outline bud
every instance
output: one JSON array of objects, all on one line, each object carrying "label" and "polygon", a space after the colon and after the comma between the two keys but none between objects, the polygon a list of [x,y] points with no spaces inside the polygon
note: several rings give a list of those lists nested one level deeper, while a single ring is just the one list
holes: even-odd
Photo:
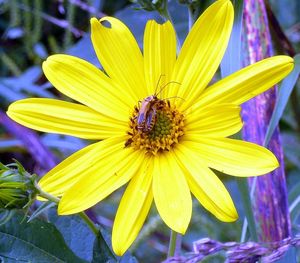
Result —
[{"label": "bud", "polygon": [[35,175],[31,175],[25,171],[24,167],[20,163],[16,162],[8,165],[4,165],[0,162],[0,209],[21,209],[32,203],[38,191],[35,188],[34,183],[37,176]]}]

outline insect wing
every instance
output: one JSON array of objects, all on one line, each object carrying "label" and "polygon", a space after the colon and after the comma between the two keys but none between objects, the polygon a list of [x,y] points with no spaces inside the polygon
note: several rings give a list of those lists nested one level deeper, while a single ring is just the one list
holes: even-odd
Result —
[{"label": "insect wing", "polygon": [[144,125],[145,119],[145,113],[144,112],[140,112],[138,116],[137,121],[138,127],[142,127]]},{"label": "insect wing", "polygon": [[151,107],[152,101],[152,96],[148,96],[150,97],[145,98],[142,102],[137,119],[137,122],[138,128],[143,129],[145,124],[148,112]]},{"label": "insect wing", "polygon": [[156,114],[156,110],[155,107],[154,107],[149,110],[147,115],[144,129],[147,131],[151,131],[152,130],[155,123]]}]

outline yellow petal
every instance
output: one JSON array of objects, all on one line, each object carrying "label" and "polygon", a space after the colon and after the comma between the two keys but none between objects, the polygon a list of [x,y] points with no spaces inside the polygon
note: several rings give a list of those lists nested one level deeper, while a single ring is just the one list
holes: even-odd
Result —
[{"label": "yellow petal", "polygon": [[147,216],[151,206],[153,198],[152,189],[152,175],[153,167],[152,163],[145,162],[140,169],[140,170],[132,179],[127,187],[125,192],[122,198],[119,206],[117,212],[114,222],[112,233],[112,244],[114,252],[119,256],[123,255],[136,238]]},{"label": "yellow petal", "polygon": [[186,128],[185,135],[194,134],[201,135],[211,137],[226,137],[236,133],[242,128],[243,124],[240,115],[241,107],[233,104],[221,104],[205,107],[200,107],[197,109],[191,108],[189,113],[186,118]]},{"label": "yellow petal", "polygon": [[108,157],[115,152],[120,150],[124,148],[125,136],[120,137],[115,137],[108,139],[102,141],[88,146],[76,152],[67,158],[51,170],[45,175],[42,178],[39,182],[39,184],[44,191],[56,196],[61,196],[78,181],[81,177],[85,177],[87,176],[96,169],[98,169],[99,174],[99,166],[100,160]]},{"label": "yellow petal", "polygon": [[125,92],[132,98],[131,103],[135,103],[139,100],[147,95],[145,82],[144,71],[143,58],[137,42],[128,28],[118,19],[111,17],[104,17],[98,21],[95,17],[91,19],[91,37],[93,45],[99,60],[105,71],[111,78],[118,82],[119,86],[124,87]]},{"label": "yellow petal", "polygon": [[248,142],[226,138],[211,138],[194,135],[190,135],[183,138],[185,146],[189,147],[195,151],[197,151],[198,156],[210,167],[220,171],[224,173],[236,176],[253,176],[262,175],[272,171],[278,167],[279,163],[273,153],[264,147]]},{"label": "yellow petal", "polygon": [[[62,197],[58,207],[58,214],[63,215],[78,213],[89,208],[102,200],[114,191],[129,181],[139,169],[144,158],[144,156],[141,152],[133,150],[129,148],[124,148],[124,144],[123,147],[116,150],[109,155],[103,157],[88,167],[78,181],[67,190]],[[99,152],[97,156],[101,157],[101,152]]]},{"label": "yellow petal", "polygon": [[163,220],[170,228],[179,233],[183,234],[185,233],[191,218],[192,210],[192,203],[190,191],[183,172],[179,166],[172,152],[167,152],[169,153],[159,155],[154,159],[153,182],[153,193],[156,206],[159,213]]},{"label": "yellow petal", "polygon": [[[176,58],[176,37],[174,29],[172,25],[169,21],[161,25],[157,23],[153,20],[147,22],[144,35],[144,53],[145,75],[148,94],[153,94],[162,90],[166,90],[172,87],[168,84],[171,80],[171,76]],[[159,97],[165,98],[163,97],[164,92],[160,92]]]},{"label": "yellow petal", "polygon": [[238,217],[238,215],[233,202],[228,192],[223,184],[220,180],[208,167],[204,165],[201,159],[198,155],[198,153],[184,146],[184,144],[180,144],[176,149],[175,153],[178,159],[178,160],[187,171],[185,174],[191,190],[194,195],[203,206],[220,220],[226,222],[230,222],[235,221]]},{"label": "yellow petal", "polygon": [[87,139],[102,139],[117,135],[125,135],[127,124],[126,122],[120,122],[102,115],[99,113],[83,105],[51,99],[45,99],[33,98],[31,99],[27,99],[16,101],[9,106],[7,113],[10,118],[23,125],[33,129],[45,132],[50,132],[54,133],[65,134]]},{"label": "yellow petal", "polygon": [[118,120],[127,121],[128,119],[128,112],[132,107],[125,92],[116,85],[112,85],[112,81],[101,71],[91,64],[81,59],[67,55],[54,55],[47,58],[47,59],[43,64],[43,70],[47,78],[53,85],[57,89],[64,94],[78,101],[108,117]]},{"label": "yellow petal", "polygon": [[229,39],[232,27],[234,13],[231,2],[227,0],[220,0],[211,5],[200,17],[195,23],[184,43],[175,66],[173,74],[173,79],[182,84],[176,87],[178,91],[171,94],[183,98],[180,102],[183,103],[182,110],[183,110],[193,104],[210,81],[215,73],[221,61],[226,49]]},{"label": "yellow petal", "polygon": [[262,60],[245,68],[244,68],[225,78],[219,81],[205,90],[201,95],[198,102],[194,106],[195,108],[200,107],[203,105],[211,104],[228,103],[241,104],[246,101],[265,91],[283,79],[284,77],[290,73],[294,66],[293,59],[287,56],[276,56]]}]

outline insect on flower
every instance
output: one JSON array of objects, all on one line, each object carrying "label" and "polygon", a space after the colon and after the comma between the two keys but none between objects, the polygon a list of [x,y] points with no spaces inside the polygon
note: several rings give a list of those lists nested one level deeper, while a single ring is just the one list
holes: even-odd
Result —
[{"label": "insect on flower", "polygon": [[164,104],[164,100],[167,100],[165,99],[159,99],[158,96],[163,90],[167,86],[172,83],[179,84],[180,86],[180,83],[173,81],[169,82],[160,88],[160,90],[158,93],[157,91],[159,83],[163,75],[161,75],[158,81],[154,94],[147,97],[141,102],[141,106],[137,117],[137,128],[141,131],[146,132],[150,132],[153,128],[156,122],[157,110]]},{"label": "insect on flower", "polygon": [[[152,20],[147,22],[144,35],[143,53],[129,28],[119,20],[113,17],[91,18],[92,41],[104,71],[81,59],[68,55],[59,54],[50,56],[43,64],[43,70],[47,78],[58,90],[79,103],[46,98],[28,98],[14,102],[9,107],[7,113],[10,118],[30,128],[45,132],[59,133],[96,141],[70,156],[41,178],[38,183],[42,190],[52,195],[61,197],[58,207],[58,215],[69,215],[83,211],[103,200],[117,189],[128,183],[115,217],[112,233],[112,247],[117,256],[122,256],[137,237],[154,203],[161,218],[173,231],[182,234],[186,232],[192,216],[192,194],[210,212],[218,219],[225,222],[234,222],[238,216],[233,200],[214,170],[222,171],[229,175],[242,177],[263,175],[279,167],[276,156],[261,146],[229,137],[240,131],[243,125],[240,114],[240,104],[267,90],[286,76],[293,69],[294,63],[292,58],[285,56],[274,56],[248,66],[213,84],[209,85],[218,68],[227,47],[233,25],[234,9],[230,0],[220,0],[213,3],[194,24],[177,56],[176,51],[176,33],[170,21],[160,24]],[[181,83],[180,88],[170,85],[160,94],[148,91],[157,84],[158,77],[164,74],[166,81],[158,84],[158,91],[171,80]],[[170,96],[183,99],[184,103],[171,103]],[[111,24],[110,28],[104,27],[103,22]],[[138,103],[138,94],[148,94],[141,97]]]},{"label": "insect on flower", "polygon": [[138,129],[145,132],[148,132],[152,130],[155,123],[156,114],[157,108],[157,104],[161,101],[155,94],[145,98],[142,102],[141,105],[137,119]]}]

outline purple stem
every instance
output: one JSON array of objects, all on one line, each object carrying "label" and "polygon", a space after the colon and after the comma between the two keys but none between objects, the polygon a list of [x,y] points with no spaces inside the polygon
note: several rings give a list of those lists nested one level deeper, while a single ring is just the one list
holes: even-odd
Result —
[{"label": "purple stem", "polygon": [[[269,144],[269,148],[276,156],[280,164],[279,168],[268,174],[257,178],[254,194],[253,205],[254,215],[257,222],[259,240],[264,242],[269,241],[278,241],[291,236],[291,226],[288,205],[286,184],[284,166],[283,153],[278,126]],[[244,5],[244,35],[243,44],[245,49],[243,53],[248,55],[244,60],[244,65],[251,64],[264,58],[272,56],[273,52],[265,7],[263,0],[245,0]],[[273,110],[277,94],[277,88],[275,87],[270,90],[260,95],[244,104],[242,113],[244,122],[243,136],[245,140],[253,142],[262,145],[265,137],[266,132]],[[253,182],[253,179],[249,179],[250,186]]]},{"label": "purple stem", "polygon": [[0,122],[6,130],[20,140],[21,140],[24,146],[36,161],[43,170],[48,171],[54,167],[58,162],[58,161],[54,156],[40,140],[39,136],[33,131],[25,127],[18,124],[10,119],[4,112],[0,110]]}]

